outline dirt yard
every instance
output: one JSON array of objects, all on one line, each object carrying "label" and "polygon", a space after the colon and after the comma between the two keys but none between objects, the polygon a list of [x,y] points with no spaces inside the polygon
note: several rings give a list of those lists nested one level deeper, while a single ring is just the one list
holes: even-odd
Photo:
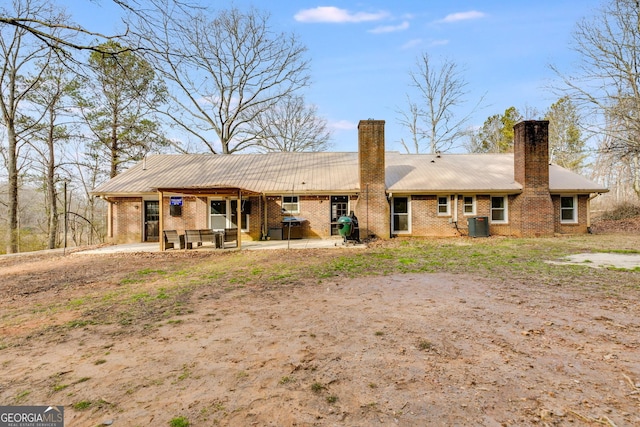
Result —
[{"label": "dirt yard", "polygon": [[[600,284],[551,286],[529,279],[479,277],[466,273],[415,273],[353,278],[338,276],[317,281],[289,279],[277,285],[260,281],[260,265],[283,261],[304,267],[307,259],[329,259],[336,256],[336,250],[254,252],[238,255],[194,253],[19,257],[0,260],[0,402],[4,405],[64,405],[66,426],[185,426],[263,426],[640,426],[640,290],[635,284],[622,292]],[[202,270],[204,263],[245,263],[253,267],[254,280],[230,278]],[[637,285],[639,272],[626,271],[627,276]],[[174,292],[176,280],[189,291]],[[211,282],[211,287],[196,283],[196,278]],[[343,256],[349,249],[337,249]]]}]

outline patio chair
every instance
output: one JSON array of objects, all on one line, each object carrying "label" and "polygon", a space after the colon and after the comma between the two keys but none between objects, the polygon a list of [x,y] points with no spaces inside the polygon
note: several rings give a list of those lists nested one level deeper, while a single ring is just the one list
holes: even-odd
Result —
[{"label": "patio chair", "polygon": [[237,228],[225,228],[224,233],[224,242],[228,242],[237,241]]},{"label": "patio chair", "polygon": [[185,230],[185,244],[187,249],[192,249],[194,244],[195,242],[196,246],[202,246],[202,240],[200,234],[200,230]]},{"label": "patio chair", "polygon": [[215,237],[213,230],[209,229],[200,229],[200,238],[203,243],[215,243],[214,237]]},{"label": "patio chair", "polygon": [[163,235],[164,233],[165,245],[165,249],[184,249],[185,245],[184,240],[184,235],[178,235],[177,230],[164,230]]}]

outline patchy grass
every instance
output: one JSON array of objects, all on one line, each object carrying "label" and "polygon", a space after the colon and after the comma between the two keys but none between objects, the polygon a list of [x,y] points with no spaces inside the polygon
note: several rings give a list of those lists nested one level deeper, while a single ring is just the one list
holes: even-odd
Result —
[{"label": "patchy grass", "polygon": [[424,339],[422,339],[418,342],[417,347],[418,349],[423,351],[427,351],[432,349],[433,348],[433,344],[429,341]]},{"label": "patchy grass", "polygon": [[295,382],[295,378],[289,376],[285,376],[281,378],[279,382],[280,385],[284,385],[288,384],[293,383]]},{"label": "patchy grass", "polygon": [[311,386],[311,390],[315,393],[319,393],[326,388],[325,387],[323,384],[322,384],[318,382],[314,382]]},{"label": "patchy grass", "polygon": [[171,427],[187,427],[191,424],[190,423],[186,417],[182,416],[178,417],[176,417],[170,420],[169,425]]},{"label": "patchy grass", "polygon": [[640,254],[640,250],[634,249],[613,249],[609,250],[602,250],[598,252],[608,253],[627,254]]},{"label": "patchy grass", "polygon": [[[109,270],[92,269],[94,279],[113,283],[101,289],[83,288],[71,300],[39,306],[21,307],[17,306],[7,310],[0,319],[0,326],[19,327],[45,312],[49,315],[73,311],[74,315],[62,325],[42,323],[39,330],[52,328],[62,333],[70,329],[96,327],[102,325],[120,325],[122,331],[148,333],[164,324],[179,325],[182,316],[193,312],[190,302],[194,295],[214,297],[219,294],[304,284],[329,282],[336,277],[345,278],[410,273],[440,273],[469,274],[480,279],[533,283],[544,286],[562,286],[606,290],[613,294],[640,287],[639,269],[594,269],[573,265],[555,265],[545,262],[558,260],[572,254],[588,252],[639,253],[640,236],[586,235],[565,237],[530,239],[495,237],[476,239],[462,238],[434,239],[400,238],[372,243],[367,249],[344,250],[324,249],[264,251],[225,251],[173,254],[163,253],[140,259],[127,254],[119,257],[117,277]],[[65,278],[65,286],[73,286]]]}]

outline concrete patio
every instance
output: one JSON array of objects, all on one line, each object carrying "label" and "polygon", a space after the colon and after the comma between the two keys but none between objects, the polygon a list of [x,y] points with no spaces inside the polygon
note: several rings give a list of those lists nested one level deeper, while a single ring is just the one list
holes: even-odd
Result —
[{"label": "concrete patio", "polygon": [[[330,239],[296,239],[288,240],[248,241],[243,241],[241,246],[241,250],[294,249],[330,248],[359,247],[364,247],[366,245],[349,243],[348,245],[343,244],[342,238],[332,238]],[[133,243],[129,244],[112,245],[81,251],[74,252],[74,255],[106,254],[113,253],[155,252],[160,252],[158,243]],[[200,251],[204,250],[208,251],[237,250],[235,243],[226,243],[225,249],[217,249],[211,244],[204,245],[194,249],[187,249],[187,251]],[[170,249],[166,252],[177,251],[185,251],[185,249]]]}]

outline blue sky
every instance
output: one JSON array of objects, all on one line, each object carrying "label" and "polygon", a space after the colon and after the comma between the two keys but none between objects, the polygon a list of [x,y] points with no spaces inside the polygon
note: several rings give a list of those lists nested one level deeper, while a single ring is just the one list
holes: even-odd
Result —
[{"label": "blue sky", "polygon": [[[399,140],[410,136],[397,123],[397,110],[406,106],[406,93],[411,94],[408,74],[421,54],[426,51],[435,62],[446,57],[458,64],[468,85],[467,110],[471,109],[484,94],[483,106],[472,116],[471,125],[481,126],[486,118],[513,105],[523,113],[527,109],[545,110],[558,98],[547,88],[556,77],[547,65],[554,64],[569,72],[577,57],[570,49],[571,31],[580,19],[594,15],[603,0],[547,0],[525,1],[518,0],[448,1],[406,0],[320,1],[255,1],[237,0],[232,3],[241,8],[251,5],[271,13],[273,29],[296,33],[307,47],[311,63],[312,86],[304,93],[308,102],[317,105],[319,114],[327,120],[333,131],[333,151],[357,151],[357,122],[362,119],[374,118],[386,121],[387,150],[403,151]],[[89,3],[80,9],[75,1],[67,0],[72,7],[68,10],[76,21],[92,29],[110,32],[118,23],[109,0],[101,0],[99,6]],[[206,2],[213,8],[230,6],[228,1],[212,0]]]}]

